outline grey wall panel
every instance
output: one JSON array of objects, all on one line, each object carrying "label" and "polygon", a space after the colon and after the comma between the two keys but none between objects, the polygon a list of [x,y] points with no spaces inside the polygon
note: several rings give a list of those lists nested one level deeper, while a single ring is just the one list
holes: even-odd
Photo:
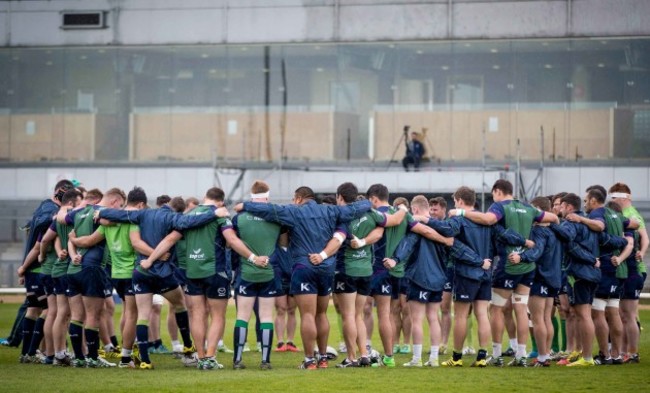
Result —
[{"label": "grey wall panel", "polygon": [[314,41],[334,41],[334,9],[330,7],[289,7],[285,8],[233,8],[228,11],[228,42],[291,42]]},{"label": "grey wall panel", "polygon": [[495,38],[528,37],[551,37],[564,36],[566,32],[566,1],[524,1],[523,2],[477,3],[459,3],[453,5],[453,16],[452,29],[454,38]]},{"label": "grey wall panel", "polygon": [[635,35],[648,35],[650,27],[650,1],[644,0],[573,0],[572,21],[572,34],[580,36],[603,36],[612,35],[616,36]]},{"label": "grey wall panel", "polygon": [[60,28],[61,24],[61,16],[59,12],[54,12],[40,11],[38,12],[15,12],[11,14],[11,19],[10,34],[12,46],[67,45],[101,45],[112,42],[112,32],[110,29],[88,30],[63,30]]},{"label": "grey wall panel", "polygon": [[[151,200],[161,194],[202,197],[207,189],[213,186],[220,186],[229,196],[241,172],[235,169],[219,170],[217,178],[210,167],[167,168],[163,167],[103,168],[68,168],[43,167],[39,168],[0,168],[0,180],[9,186],[0,191],[0,200],[32,200],[41,199],[50,195],[56,180],[62,177],[71,177],[80,181],[88,188],[96,187],[102,190],[118,186],[127,192],[135,185],[143,187]],[[430,171],[405,173],[399,170],[389,171],[356,171],[350,172],[306,171],[249,170],[244,175],[241,189],[236,190],[234,198],[247,198],[250,185],[257,179],[263,179],[270,184],[273,197],[289,201],[297,187],[307,184],[317,192],[333,192],[340,183],[352,180],[362,192],[373,183],[385,183],[392,192],[452,192],[461,185],[470,186],[480,193],[483,174],[477,170]],[[629,185],[636,200],[650,200],[650,168],[640,167],[604,167],[546,167],[544,173],[544,186],[542,194],[547,195],[564,191],[582,194],[587,186],[599,183],[607,188],[619,180]],[[495,180],[505,174],[493,171],[484,174],[488,192]],[[537,170],[527,170],[522,172],[526,186],[534,179]],[[509,180],[514,181],[514,172],[507,172],[506,176]]]},{"label": "grey wall panel", "polygon": [[158,44],[162,43],[179,44],[220,43],[225,41],[224,15],[222,9],[206,9],[200,10],[183,9],[179,10],[126,10],[121,12],[119,20],[119,31],[118,40],[124,44]]},{"label": "grey wall panel", "polygon": [[[86,1],[42,1],[0,2],[0,13],[6,13],[10,19],[0,18],[1,41],[8,46],[107,45],[234,43],[350,41],[448,39],[552,37],[650,35],[650,0],[608,0],[452,1],[451,28],[447,1],[382,0],[378,2],[367,0],[315,0],[311,1],[283,0],[214,1],[204,0],[151,0],[111,1],[90,0]],[[60,29],[61,10],[110,10],[109,25],[107,29],[74,31]]]},{"label": "grey wall panel", "polygon": [[377,5],[349,6],[341,7],[340,14],[340,40],[345,41],[400,40],[423,39],[440,39],[448,36],[448,22],[447,5],[433,4],[410,4],[406,5],[393,4],[389,5]]}]

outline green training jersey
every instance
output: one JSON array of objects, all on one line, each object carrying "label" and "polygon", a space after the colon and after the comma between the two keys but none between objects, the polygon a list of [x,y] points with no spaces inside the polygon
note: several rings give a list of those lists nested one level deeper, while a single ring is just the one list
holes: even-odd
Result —
[{"label": "green training jersey", "polygon": [[[399,243],[404,237],[409,229],[416,224],[411,214],[407,213],[405,218],[399,225],[387,228],[384,233],[385,243],[385,253],[380,262],[375,254],[375,264],[380,263],[383,265],[383,258],[392,258]],[[389,271],[389,275],[400,278],[404,277],[406,261],[400,261],[394,268]],[[379,211],[390,215],[395,214],[398,210],[391,206],[383,209],[378,209]]]},{"label": "green training jersey", "polygon": [[[274,253],[280,233],[281,227],[277,224],[266,221],[249,213],[245,212],[236,216],[233,221],[236,231],[244,244],[255,254],[259,256],[270,256]],[[273,267],[269,264],[265,267],[257,266],[246,258],[240,256],[241,278],[246,281],[258,283],[261,282],[268,282],[274,279],[274,272]]]},{"label": "green training jersey", "polygon": [[[367,277],[372,275],[372,262],[374,257],[372,245],[367,245],[357,249],[347,246],[344,252],[344,267],[346,275],[354,277]],[[355,236],[360,239],[364,238],[373,230],[378,226],[385,227],[387,219],[385,214],[373,209],[365,214],[361,217],[352,221],[347,224],[348,233]]]},{"label": "green training jersey", "polygon": [[[221,236],[219,229],[223,230],[232,227],[232,221],[228,218],[218,218],[218,219],[198,228],[191,229],[184,232],[184,237],[186,241],[187,277],[191,279],[197,279],[209,277],[217,273],[217,260],[216,246],[217,236]],[[190,215],[203,214],[208,211],[213,215],[213,206],[201,205],[186,214]]]},{"label": "green training jersey", "polygon": [[[73,228],[73,226],[59,223],[57,221],[56,228],[57,236],[61,246],[63,250],[68,250],[68,236],[70,232]],[[57,278],[69,273],[69,266],[70,258],[68,257],[63,260],[57,259],[53,267],[52,274],[52,278]],[[72,272],[75,273],[81,270],[81,266],[75,266],[76,270]]]},{"label": "green training jersey", "polygon": [[187,266],[187,251],[186,242],[185,238],[181,238],[175,245],[175,250],[177,258],[178,266],[181,269],[186,270]]},{"label": "green training jersey", "polygon": [[644,219],[638,211],[634,206],[629,206],[622,210],[623,215],[627,218],[632,218],[639,222],[639,229],[641,229],[645,228],[645,223]]},{"label": "green training jersey", "polygon": [[41,274],[47,275],[51,275],[52,273],[53,266],[55,262],[58,258],[56,251],[52,243],[50,243],[47,248],[46,257],[41,266]]},{"label": "green training jersey", "polygon": [[[619,214],[615,211],[609,208],[605,208],[604,216],[606,227],[607,233],[614,236],[623,237],[624,235],[623,231],[624,225],[623,220],[623,216]],[[628,272],[627,263],[621,263],[616,269],[616,277],[620,279],[626,279],[628,276]],[[620,250],[614,250],[612,253],[613,256],[620,256]]]},{"label": "green training jersey", "polygon": [[139,227],[133,224],[124,223],[108,226],[102,226],[96,230],[106,238],[106,247],[110,254],[112,267],[111,270],[111,277],[117,279],[127,279],[132,278],[133,270],[135,265],[136,253],[130,241],[130,232],[139,232]]},{"label": "green training jersey", "polygon": [[[627,218],[632,218],[636,220],[639,224],[639,229],[645,228],[645,223],[644,219],[638,211],[634,206],[630,206],[622,210],[623,215]],[[647,269],[645,264],[643,260],[639,260],[641,261],[637,261],[637,269],[639,273],[646,273]],[[639,235],[635,235],[636,238]]]},{"label": "green training jersey", "polygon": [[[74,228],[76,236],[77,237],[89,236],[94,232],[95,228],[94,217],[94,213],[95,209],[92,205],[88,205],[74,215]],[[77,253],[83,257],[87,253],[89,249],[80,247],[77,247]],[[75,266],[75,264],[71,262],[70,266]],[[79,265],[79,272],[81,269],[81,265]],[[67,272],[70,274],[70,271]]]},{"label": "green training jersey", "polygon": [[[506,228],[513,230],[526,239],[530,239],[530,234],[534,220],[540,214],[538,210],[531,206],[522,203],[517,200],[513,200],[509,203],[502,206],[505,214],[505,218]],[[521,275],[533,271],[536,267],[534,263],[523,263],[513,264],[507,259],[505,266],[506,273],[513,275]],[[514,251],[521,251],[520,247],[507,246],[507,255]]]}]

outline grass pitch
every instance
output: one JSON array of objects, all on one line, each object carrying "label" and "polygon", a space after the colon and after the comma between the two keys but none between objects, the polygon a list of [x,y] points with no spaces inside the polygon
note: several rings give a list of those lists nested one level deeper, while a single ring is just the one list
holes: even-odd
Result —
[{"label": "grass pitch", "polygon": [[[301,353],[272,353],[273,371],[257,370],[261,355],[256,352],[244,353],[244,361],[249,368],[245,370],[232,370],[232,355],[219,353],[218,360],[226,366],[223,370],[201,371],[185,367],[169,355],[151,355],[156,369],[151,371],[120,369],[77,369],[18,363],[19,349],[0,347],[0,392],[79,392],[108,391],[112,393],[125,392],[277,392],[397,392],[564,392],[650,392],[650,338],[647,333],[649,326],[641,335],[641,363],[632,365],[606,366],[579,369],[554,366],[547,368],[498,368],[476,369],[467,367],[447,369],[439,368],[406,369],[400,365],[410,359],[410,355],[396,355],[397,368],[393,369],[335,369],[335,360],[327,370],[306,371],[296,369],[303,358]],[[10,330],[18,304],[0,304],[0,337],[5,337]],[[232,346],[232,329],[234,318],[234,308],[229,306],[225,336],[226,345]],[[332,324],[330,342],[336,346],[338,333],[333,307],[330,307],[330,320]],[[650,311],[642,310],[640,319],[650,325]],[[376,330],[372,340],[376,348],[381,348]],[[169,345],[163,318],[163,340]],[[254,341],[254,334],[249,333],[249,341]],[[466,364],[471,362],[466,355]],[[297,336],[297,345],[301,344]]]}]

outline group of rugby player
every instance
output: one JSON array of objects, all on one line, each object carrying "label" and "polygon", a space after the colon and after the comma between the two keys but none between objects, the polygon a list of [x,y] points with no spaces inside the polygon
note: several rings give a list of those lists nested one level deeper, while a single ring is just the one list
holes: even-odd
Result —
[{"label": "group of rugby player", "polygon": [[[224,191],[216,187],[207,191],[200,205],[196,199],[161,201],[159,208],[148,208],[146,192],[137,186],[126,195],[121,189],[81,191],[65,180],[56,184],[54,197],[42,202],[32,218],[24,263],[17,271],[27,289],[27,311],[23,320],[23,345],[20,362],[32,363],[43,339],[44,362],[63,366],[153,369],[150,321],[155,320],[154,294],[169,301],[172,344],[184,364],[206,370],[224,368],[216,359],[225,327],[228,299],[234,294],[237,308],[233,334],[233,368],[242,370],[250,316],[255,310],[261,369],[270,369],[275,324],[278,341],[276,351],[296,350],[290,330],[284,343],[284,331],[296,325],[284,318],[293,303],[298,306],[304,355],[301,369],[327,368],[329,329],[327,311],[332,293],[340,319],[345,357],[336,367],[395,367],[395,352],[411,353],[410,345],[398,345],[401,330],[407,343],[412,339],[412,358],[404,367],[463,367],[463,354],[477,354],[471,367],[504,366],[501,340],[507,329],[513,358],[507,365],[549,367],[552,361],[572,367],[639,362],[638,300],[647,273],[642,258],[649,245],[643,219],[632,205],[630,187],[618,182],[607,191],[601,186],[588,187],[584,200],[572,192],[533,199],[530,204],[515,199],[511,182],[498,179],[492,189],[493,204],[486,213],[477,210],[475,191],[461,186],[453,195],[455,207],[447,212],[444,199],[415,196],[410,202],[400,197],[390,206],[388,188],[374,183],[362,196],[352,182],[339,185],[336,195],[320,203],[310,187],[299,187],[290,205],[271,205],[269,185],[259,180],[251,186],[250,201],[235,205],[233,219],[224,205]],[[118,345],[112,321],[114,289],[124,303],[120,324],[122,343]],[[472,311],[478,324],[478,352],[466,343]],[[373,328],[373,305],[384,356],[369,346]],[[424,319],[430,329],[429,359],[423,363]],[[450,332],[453,302],[453,344],[450,358],[441,362]],[[591,356],[594,335],[599,345],[598,356]],[[527,353],[530,325],[534,348]],[[562,324],[554,323],[556,303]],[[73,351],[67,352],[67,335]],[[562,348],[556,343],[562,335]]]}]

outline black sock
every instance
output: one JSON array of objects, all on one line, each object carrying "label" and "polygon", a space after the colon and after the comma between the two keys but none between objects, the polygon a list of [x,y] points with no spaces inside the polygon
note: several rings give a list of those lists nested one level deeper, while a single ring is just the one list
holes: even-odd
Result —
[{"label": "black sock", "polygon": [[477,356],[477,360],[481,360],[486,359],[487,355],[487,350],[483,349],[479,349]]},{"label": "black sock", "polygon": [[149,344],[148,341],[148,333],[149,327],[147,321],[138,321],[138,324],[136,326],[136,335],[137,343],[139,351],[139,355],[142,361],[146,363],[151,363],[149,356],[148,349]]},{"label": "black sock", "polygon": [[[185,347],[190,348],[194,345],[193,344],[191,337],[189,323],[189,319],[187,311],[175,312],[176,321]],[[200,344],[203,345],[203,343]]]},{"label": "black sock", "polygon": [[462,352],[459,352],[453,351],[453,355],[452,353],[453,359],[454,361],[458,361],[462,359]]},{"label": "black sock", "polygon": [[71,321],[69,327],[69,332],[70,340],[73,350],[76,359],[82,360],[84,359],[83,348],[83,324],[78,321]]},{"label": "black sock", "polygon": [[45,319],[40,316],[36,321],[34,326],[33,333],[30,346],[29,347],[28,355],[33,356],[35,355],[37,350],[40,346],[44,333],[43,334]]},{"label": "black sock", "polygon": [[84,333],[86,338],[86,342],[88,350],[88,356],[93,360],[98,360],[99,338],[99,333],[97,329],[85,328]]},{"label": "black sock", "polygon": [[25,317],[22,324],[23,344],[21,354],[23,355],[27,355],[29,351],[36,322],[36,320],[31,318]]},{"label": "black sock", "polygon": [[154,348],[158,349],[162,344],[162,340],[160,339],[158,339],[153,342],[153,344]]},{"label": "black sock", "polygon": [[116,336],[114,335],[110,337],[110,340],[112,344],[115,348],[117,348],[119,344]]}]

